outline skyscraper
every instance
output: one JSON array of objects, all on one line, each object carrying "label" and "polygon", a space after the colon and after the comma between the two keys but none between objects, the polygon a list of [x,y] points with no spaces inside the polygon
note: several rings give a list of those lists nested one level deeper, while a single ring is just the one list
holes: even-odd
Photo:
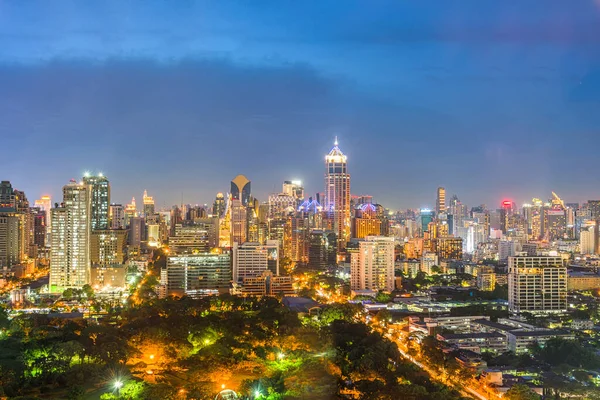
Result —
[{"label": "skyscraper", "polygon": [[110,187],[108,179],[100,173],[96,176],[90,176],[87,172],[83,179],[83,183],[90,186],[91,220],[91,230],[101,230],[108,229],[110,196]]},{"label": "skyscraper", "polygon": [[247,236],[247,228],[248,224],[247,217],[247,210],[240,200],[235,199],[231,201],[230,212],[230,232],[231,238],[230,242],[232,246],[236,242],[240,244],[246,242]]},{"label": "skyscraper", "polygon": [[231,182],[231,196],[232,200],[240,200],[243,206],[248,206],[251,194],[251,181],[247,179],[244,175],[237,175]]},{"label": "skyscraper", "polygon": [[351,254],[351,290],[383,290],[389,292],[394,291],[394,238],[377,236],[369,236],[359,242],[359,247],[358,251]]},{"label": "skyscraper", "polygon": [[46,225],[49,231],[51,227],[50,216],[50,212],[52,207],[51,198],[49,195],[43,195],[42,197],[34,202],[34,206],[39,208],[46,213],[45,222],[46,220]]},{"label": "skyscraper", "polygon": [[152,216],[155,212],[155,203],[153,197],[147,195],[147,191],[145,190],[144,189],[143,200],[143,209],[144,217]]},{"label": "skyscraper", "polygon": [[110,229],[125,229],[125,218],[124,207],[120,204],[111,204],[109,208],[110,224]]},{"label": "skyscraper", "polygon": [[264,271],[269,270],[275,275],[279,275],[279,243],[276,241],[268,240],[266,245],[248,242],[243,244],[234,243],[232,252],[233,262],[233,279],[234,283],[239,283],[245,278],[260,276]]},{"label": "skyscraper", "polygon": [[350,188],[350,176],[347,170],[347,156],[343,154],[338,145],[337,136],[333,147],[325,158],[326,169],[325,178],[325,197],[324,208],[333,222],[333,230],[336,235],[338,243],[338,250],[344,248],[350,237],[351,229]]},{"label": "skyscraper", "polygon": [[63,187],[63,203],[61,207],[53,208],[51,212],[52,224],[50,263],[50,291],[55,292],[60,292],[66,288],[78,288],[90,282],[90,239],[91,215],[90,186],[72,181],[67,185]]},{"label": "skyscraper", "polygon": [[436,214],[438,215],[441,213],[445,213],[446,211],[446,191],[444,187],[438,187],[437,191],[436,208]]},{"label": "skyscraper", "polygon": [[226,207],[225,200],[223,193],[217,193],[215,200],[213,204],[212,215],[219,218],[223,216]]}]

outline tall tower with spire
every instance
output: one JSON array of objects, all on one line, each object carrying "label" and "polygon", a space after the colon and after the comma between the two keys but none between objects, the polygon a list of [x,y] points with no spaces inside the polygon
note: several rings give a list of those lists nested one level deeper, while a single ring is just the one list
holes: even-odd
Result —
[{"label": "tall tower with spire", "polygon": [[350,237],[351,230],[350,193],[350,176],[347,170],[347,156],[343,154],[338,145],[338,140],[336,135],[334,146],[326,156],[325,161],[326,170],[325,175],[325,201],[323,205],[325,210],[333,221],[333,228],[337,236],[338,246],[338,250],[344,248]]}]

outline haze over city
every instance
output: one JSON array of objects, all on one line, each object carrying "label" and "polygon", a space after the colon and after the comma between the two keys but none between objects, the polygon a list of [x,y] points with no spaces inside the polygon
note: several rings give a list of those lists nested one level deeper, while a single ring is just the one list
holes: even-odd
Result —
[{"label": "haze over city", "polygon": [[60,187],[71,178],[79,179],[85,171],[103,172],[111,178],[114,201],[124,203],[148,189],[161,207],[180,203],[182,192],[186,203],[211,203],[216,192],[227,192],[230,179],[241,173],[253,180],[253,194],[264,199],[286,179],[302,179],[308,194],[323,190],[323,157],[337,135],[349,161],[353,194],[367,193],[391,209],[433,206],[435,188],[441,184],[468,204],[498,205],[504,197],[521,203],[534,197],[549,198],[552,190],[571,201],[593,199],[600,180],[595,170],[595,150],[600,144],[598,106],[600,102],[599,3],[581,0],[577,7],[558,1],[521,1],[512,5],[494,1],[436,2],[377,1],[367,8],[363,2],[271,2],[259,8],[245,2],[42,2],[3,2],[0,6],[0,125],[3,147],[11,149],[10,157],[1,158],[0,165],[16,187],[34,195],[47,193],[58,199]]}]

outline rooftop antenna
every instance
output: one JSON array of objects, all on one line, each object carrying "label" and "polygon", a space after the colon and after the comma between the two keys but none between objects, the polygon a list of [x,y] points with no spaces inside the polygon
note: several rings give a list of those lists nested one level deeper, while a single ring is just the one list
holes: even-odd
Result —
[{"label": "rooftop antenna", "polygon": [[334,144],[336,146],[338,146],[338,138],[336,134]]}]

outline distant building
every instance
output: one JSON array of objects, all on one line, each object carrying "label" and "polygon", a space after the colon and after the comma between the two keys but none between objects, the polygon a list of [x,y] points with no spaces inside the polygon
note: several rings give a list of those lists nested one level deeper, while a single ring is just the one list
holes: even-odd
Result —
[{"label": "distant building", "polygon": [[585,255],[591,255],[595,254],[596,247],[595,245],[596,231],[595,233],[597,227],[594,225],[587,225],[581,227],[580,234],[580,240],[579,244],[580,248],[580,254]]},{"label": "distant building", "polygon": [[462,238],[458,237],[444,236],[432,240],[433,246],[437,255],[439,259],[444,260],[461,260],[463,253],[463,243]]},{"label": "distant building", "polygon": [[567,308],[567,270],[561,257],[531,257],[523,256],[521,257],[509,257],[508,272],[509,306],[509,311],[516,313],[528,312],[537,313],[565,312]]},{"label": "distant building", "polygon": [[379,236],[369,236],[359,242],[359,247],[358,251],[351,254],[351,290],[381,290],[391,292],[394,290],[394,251],[395,247],[394,238],[383,237]]},{"label": "distant building", "polygon": [[336,235],[337,243],[337,251],[343,249],[350,238],[351,228],[350,185],[350,175],[347,169],[347,156],[342,152],[338,146],[337,136],[333,147],[325,158],[325,196],[324,209],[333,223],[332,229]]},{"label": "distant building", "polygon": [[145,241],[145,221],[143,217],[139,217],[131,217],[129,221],[129,235],[128,237],[129,245],[140,248],[142,242]]},{"label": "distant building", "polygon": [[600,275],[592,273],[576,272],[569,272],[567,282],[567,289],[570,291],[583,291],[600,289]]},{"label": "distant building", "polygon": [[0,268],[13,266],[19,264],[21,261],[21,255],[19,242],[20,238],[20,220],[18,216],[10,213],[0,213]]},{"label": "distant building", "polygon": [[213,216],[221,218],[225,212],[226,207],[225,203],[225,199],[223,193],[217,193],[215,200],[213,204],[212,213]]},{"label": "distant building", "polygon": [[251,181],[243,175],[237,175],[231,182],[231,196],[232,200],[239,200],[243,206],[248,206],[251,196]]},{"label": "distant building", "polygon": [[233,199],[231,202],[230,211],[230,243],[238,242],[239,243],[243,243],[247,241],[248,225],[248,217],[247,208],[241,201],[237,199]]},{"label": "distant building", "polygon": [[446,191],[444,187],[438,187],[437,191],[436,208],[436,214],[438,215],[446,212]]},{"label": "distant building", "polygon": [[90,239],[90,261],[92,265],[107,267],[110,266],[120,265],[125,264],[127,239],[128,231],[123,229],[120,230],[107,229],[92,231]]},{"label": "distant building", "polygon": [[494,291],[496,284],[496,276],[495,272],[494,267],[490,266],[477,266],[477,288],[482,291]]},{"label": "distant building", "polygon": [[169,246],[172,251],[177,254],[207,253],[210,249],[208,232],[204,224],[199,225],[187,223],[185,224],[177,224],[175,227],[175,235],[169,237]]},{"label": "distant building", "polygon": [[155,213],[155,203],[153,197],[149,196],[148,195],[146,190],[145,189],[143,196],[143,216],[147,218]]},{"label": "distant building", "polygon": [[120,204],[111,204],[109,207],[110,229],[125,229],[126,226],[125,221],[125,216],[124,207]]},{"label": "distant building", "polygon": [[317,230],[310,231],[308,254],[309,262],[308,264],[310,268],[315,270],[324,271],[329,267],[337,264],[337,242],[335,233],[331,231]]}]

